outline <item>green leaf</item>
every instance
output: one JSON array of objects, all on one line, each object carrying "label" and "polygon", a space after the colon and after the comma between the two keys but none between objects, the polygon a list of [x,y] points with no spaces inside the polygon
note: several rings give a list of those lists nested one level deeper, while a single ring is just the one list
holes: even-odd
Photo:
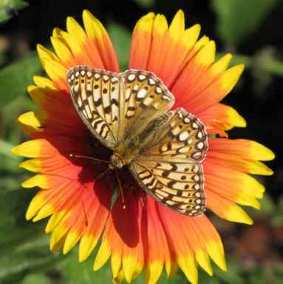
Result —
[{"label": "green leaf", "polygon": [[[64,261],[60,263],[60,267],[63,274],[64,278],[68,284],[82,284],[97,283],[95,284],[112,283],[112,277],[110,268],[110,264],[109,262],[105,265],[98,271],[93,271],[92,267],[95,253],[84,263],[79,263],[77,257],[77,252],[69,254]],[[163,284],[174,284],[187,283],[184,275],[179,270],[172,278],[168,278],[168,277],[164,271],[162,274],[159,282]],[[133,284],[141,284],[145,283],[143,273],[141,273],[136,280],[133,281]],[[122,284],[127,284],[127,282],[123,280]]]},{"label": "green leaf", "polygon": [[36,273],[32,273],[34,274],[27,275],[22,282],[22,284],[50,284],[51,282],[44,274]]},{"label": "green leaf", "polygon": [[109,268],[109,264],[105,265],[103,268],[98,271],[94,272],[92,269],[93,262],[93,258],[91,257],[84,263],[79,263],[77,257],[76,253],[72,253],[66,257],[65,261],[61,263],[61,266],[64,277],[67,281],[68,284],[81,284],[98,283],[96,284],[103,283],[111,283],[111,273]]},{"label": "green leaf", "polygon": [[217,29],[220,36],[225,44],[229,45],[236,46],[246,37],[252,33],[257,30],[264,19],[268,16],[275,5],[283,0],[218,0],[212,0],[212,6],[217,16]]},{"label": "green leaf", "polygon": [[21,9],[27,6],[27,4],[25,1],[21,0],[0,0],[0,22],[6,21],[10,18],[12,13],[11,12]]},{"label": "green leaf", "polygon": [[11,149],[15,146],[13,145],[8,142],[4,141],[0,139],[0,154],[2,154],[10,158],[18,160],[16,156],[15,156],[11,153]]},{"label": "green leaf", "polygon": [[40,237],[38,238],[34,238],[31,230],[28,235],[23,228],[19,230],[15,228],[12,233],[18,235],[18,240],[7,240],[6,244],[0,246],[2,253],[0,257],[0,283],[19,283],[19,280],[23,278],[25,275],[31,271],[35,272],[45,270],[57,263],[61,259],[60,256],[55,256],[50,253],[48,247],[48,242],[46,242],[45,238]]},{"label": "green leaf", "polygon": [[16,281],[13,282],[11,279],[17,279],[22,278],[22,276],[30,271],[34,271],[44,269],[44,268],[53,264],[55,260],[55,257],[51,255],[43,257],[25,256],[19,256],[15,255],[12,257],[5,257],[0,258],[0,283],[19,283]]},{"label": "green leaf", "polygon": [[131,35],[129,31],[124,27],[123,26],[116,23],[110,23],[108,26],[108,30],[110,34],[112,40],[119,59],[121,68],[123,69],[127,68],[129,55],[130,45],[130,41]]},{"label": "green leaf", "polygon": [[39,62],[37,58],[34,54],[32,54],[0,70],[0,106],[3,107],[8,103],[16,98],[16,97],[25,93],[26,87],[32,80],[32,76],[40,71],[40,66]]}]

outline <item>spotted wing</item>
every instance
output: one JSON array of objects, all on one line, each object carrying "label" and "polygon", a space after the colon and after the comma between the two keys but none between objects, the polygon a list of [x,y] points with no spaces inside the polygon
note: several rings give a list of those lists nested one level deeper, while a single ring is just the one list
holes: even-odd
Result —
[{"label": "spotted wing", "polygon": [[83,65],[78,65],[70,70],[68,73],[68,81],[73,102],[76,109],[81,118],[96,138],[106,146],[112,149],[117,145],[118,141],[119,124],[121,120],[120,115],[120,107],[123,106],[123,94],[120,77],[118,73],[114,73],[98,69],[92,69]]},{"label": "spotted wing", "polygon": [[157,129],[153,139],[140,153],[138,157],[131,163],[130,168],[136,179],[142,188],[163,204],[182,214],[193,216],[201,215],[205,210],[204,179],[203,168],[202,164],[208,147],[207,134],[202,122],[193,115],[182,109],[178,109],[169,116],[167,121],[162,126]]},{"label": "spotted wing", "polygon": [[106,146],[112,149],[121,144],[128,138],[129,139],[135,136],[146,128],[147,124],[154,119],[169,110],[174,103],[174,97],[156,76],[151,73],[146,71],[128,70],[122,73],[115,73],[98,69],[92,69],[86,66],[80,65],[71,69],[68,73],[68,80],[71,96],[75,107],[78,113],[86,125],[94,135],[98,139]]},{"label": "spotted wing", "polygon": [[123,135],[125,139],[128,138],[134,137],[141,133],[148,125],[152,121],[156,118],[165,113],[172,107],[175,101],[174,97],[163,83],[151,72],[131,69],[120,74],[124,82],[125,102],[123,113],[124,120],[123,118],[121,125]]}]

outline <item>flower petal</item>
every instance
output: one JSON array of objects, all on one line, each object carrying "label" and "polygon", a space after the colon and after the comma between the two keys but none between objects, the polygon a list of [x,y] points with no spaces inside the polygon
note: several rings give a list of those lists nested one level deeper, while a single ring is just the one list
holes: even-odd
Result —
[{"label": "flower petal", "polygon": [[246,127],[246,122],[244,118],[233,108],[229,106],[222,104],[218,103],[210,107],[204,111],[198,114],[201,121],[207,126],[209,134],[216,133],[220,130],[224,130],[224,131],[232,129],[234,127]]},{"label": "flower petal", "polygon": [[219,216],[219,217],[232,222],[237,222],[251,225],[253,222],[252,220],[244,210],[233,202],[230,201],[211,191],[208,191],[206,195],[207,201],[207,205],[213,212]]},{"label": "flower petal", "polygon": [[[139,274],[143,267],[144,263],[141,229],[141,208],[139,200],[129,192],[125,197],[126,208],[123,207],[122,199],[118,199],[111,211],[111,217],[108,219],[101,246],[95,260],[94,265],[95,270],[99,269],[111,255],[111,259],[113,276],[116,277],[123,271],[123,276],[129,283]],[[112,252],[109,255],[104,252],[109,250]]]},{"label": "flower petal", "polygon": [[[114,50],[110,39],[105,29],[99,20],[92,15],[88,10],[83,10],[83,19],[84,25],[88,39],[85,45],[86,50],[90,52],[91,56],[98,54],[95,51],[97,50],[102,61],[104,69],[117,72],[119,71],[119,66],[116,54]],[[92,60],[93,63],[91,66],[99,68],[100,65],[96,66],[99,63],[94,56]],[[96,46],[96,49],[93,47]],[[81,51],[83,50],[85,49],[81,49]]]},{"label": "flower petal", "polygon": [[226,152],[224,153],[230,154],[234,154],[238,155],[247,159],[255,160],[268,161],[273,160],[275,157],[274,153],[271,150],[259,143],[254,141],[242,139],[227,139],[222,138],[218,139],[214,139],[210,140],[210,148],[212,152],[217,151]]},{"label": "flower petal", "polygon": [[142,17],[137,23],[134,29],[132,37],[133,38],[131,46],[130,55],[130,59],[129,68],[138,69],[142,69],[147,70],[147,63],[149,59],[151,48],[152,30],[154,22],[154,17],[155,17],[154,13],[149,13]]},{"label": "flower petal", "polygon": [[[214,260],[219,267],[225,270],[226,268],[224,257],[223,247],[219,236],[216,231],[205,216],[196,217],[194,218],[178,214],[160,204],[158,207],[160,215],[160,220],[162,221],[168,240],[168,242],[179,265],[191,282],[196,284],[197,278],[196,262],[200,264],[209,274],[212,274],[211,266],[207,257],[207,253]],[[213,247],[217,247],[218,249],[217,254],[214,252]]]}]

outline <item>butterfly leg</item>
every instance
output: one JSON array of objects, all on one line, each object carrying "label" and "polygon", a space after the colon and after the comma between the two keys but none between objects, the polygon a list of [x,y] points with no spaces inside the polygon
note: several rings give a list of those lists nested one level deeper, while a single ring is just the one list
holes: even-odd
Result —
[{"label": "butterfly leg", "polygon": [[107,169],[103,171],[96,176],[94,178],[95,181],[97,181],[104,177],[107,173],[107,172],[111,170],[110,168],[105,168]]},{"label": "butterfly leg", "polygon": [[119,177],[119,174],[117,170],[115,168],[115,174],[117,182],[119,188],[120,196],[121,194],[122,204],[122,208],[125,209],[126,209],[124,194],[124,193],[121,181]]}]

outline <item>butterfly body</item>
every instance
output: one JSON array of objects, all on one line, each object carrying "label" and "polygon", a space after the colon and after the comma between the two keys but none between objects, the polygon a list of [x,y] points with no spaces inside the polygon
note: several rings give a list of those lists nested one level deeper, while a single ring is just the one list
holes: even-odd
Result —
[{"label": "butterfly body", "polygon": [[139,133],[135,136],[131,136],[120,143],[113,149],[114,153],[110,160],[112,168],[120,168],[131,163],[138,156],[142,154],[143,150],[157,138],[156,136],[158,132],[156,130],[161,128],[167,123],[169,118],[173,115],[173,112],[169,112],[164,114],[150,122],[144,130]]},{"label": "butterfly body", "polygon": [[80,117],[96,139],[113,151],[109,164],[109,169],[120,169],[127,166],[140,186],[160,202],[179,213],[191,216],[201,215],[205,210],[204,179],[202,163],[208,147],[207,134],[204,126],[199,119],[182,108],[171,110],[175,101],[174,97],[160,79],[148,71],[136,70],[128,70],[122,73],[115,73],[97,69],[92,69],[86,66],[76,66],[67,73],[71,96],[75,107]]}]

